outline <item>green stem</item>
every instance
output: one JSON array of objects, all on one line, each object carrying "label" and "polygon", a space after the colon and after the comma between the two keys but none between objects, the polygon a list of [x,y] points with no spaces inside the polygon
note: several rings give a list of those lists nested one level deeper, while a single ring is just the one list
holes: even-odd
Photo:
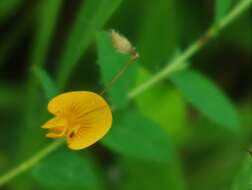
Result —
[{"label": "green stem", "polygon": [[219,32],[225,28],[233,21],[239,16],[241,15],[241,13],[248,9],[252,2],[252,0],[242,0],[238,5],[234,7],[230,13],[217,23],[212,26],[205,34],[196,41],[187,49],[170,63],[170,62],[159,72],[156,74],[151,78],[141,85],[132,90],[128,95],[128,98],[131,99],[135,98],[137,96],[142,93],[146,90],[150,88],[158,82],[166,78],[172,73],[179,70],[184,67],[184,65],[187,61],[189,59],[194,55],[211,39],[212,39],[217,36]]},{"label": "green stem", "polygon": [[[148,89],[161,80],[165,78],[172,73],[182,68],[183,68],[185,62],[201,49],[208,41],[214,37],[223,29],[249,7],[252,2],[252,0],[242,0],[231,12],[218,23],[217,23],[210,28],[205,35],[204,35],[195,42],[183,53],[166,66],[164,69],[155,75],[149,80],[135,89],[131,91],[128,95],[129,99],[132,99],[143,92]],[[22,163],[18,166],[12,170],[0,177],[0,187],[5,184],[18,175],[26,171],[32,167],[42,159],[55,150],[61,145],[62,145],[64,141],[55,141],[48,146],[43,149],[28,160]]]},{"label": "green stem", "polygon": [[[6,60],[10,55],[13,49],[14,48],[19,44],[23,37],[26,33],[28,28],[29,28],[29,24],[33,21],[34,17],[34,12],[36,11],[28,11],[18,22],[10,32],[5,36],[3,40],[1,40],[0,47],[0,69],[2,69],[6,63]],[[33,8],[36,9],[36,8],[37,7]]]},{"label": "green stem", "polygon": [[26,161],[22,163],[18,166],[6,173],[2,176],[0,178],[0,187],[2,186],[18,175],[26,171],[32,167],[36,164],[42,159],[44,158],[59,147],[60,146],[62,145],[64,141],[63,140],[59,140],[52,143],[40,151],[32,157]]}]

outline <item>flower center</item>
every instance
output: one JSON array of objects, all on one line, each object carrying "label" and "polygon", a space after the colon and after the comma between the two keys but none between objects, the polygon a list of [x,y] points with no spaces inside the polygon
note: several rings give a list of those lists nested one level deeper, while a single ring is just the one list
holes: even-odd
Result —
[{"label": "flower center", "polygon": [[71,139],[74,138],[74,137],[79,130],[80,129],[80,125],[76,125],[72,126],[70,125],[67,130],[65,134],[66,134],[67,137]]}]

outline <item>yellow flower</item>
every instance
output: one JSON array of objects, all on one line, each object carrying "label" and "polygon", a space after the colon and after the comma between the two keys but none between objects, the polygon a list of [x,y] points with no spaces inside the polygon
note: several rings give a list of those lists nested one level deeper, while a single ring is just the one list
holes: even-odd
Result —
[{"label": "yellow flower", "polygon": [[57,96],[50,101],[48,105],[48,111],[56,116],[46,123],[41,127],[49,130],[49,132],[46,136],[50,138],[61,138],[66,137],[67,143],[69,148],[75,150],[82,149],[89,146],[93,144],[99,140],[107,133],[110,128],[112,124],[112,115],[111,110],[109,106],[105,100],[99,95],[92,92],[84,91],[78,91],[74,92],[68,92]]}]

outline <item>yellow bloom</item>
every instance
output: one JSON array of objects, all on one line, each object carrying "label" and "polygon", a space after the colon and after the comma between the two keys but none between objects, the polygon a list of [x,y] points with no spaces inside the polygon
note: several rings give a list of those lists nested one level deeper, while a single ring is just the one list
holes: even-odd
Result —
[{"label": "yellow bloom", "polygon": [[49,130],[49,132],[46,136],[50,138],[59,138],[66,137],[67,141],[68,147],[75,150],[82,149],[89,146],[93,144],[103,137],[107,133],[111,126],[112,122],[112,115],[111,110],[109,106],[103,98],[99,95],[92,92],[84,91],[78,91],[74,92],[68,92],[57,96],[50,101],[48,105],[48,111],[56,116],[46,123],[41,127]]}]

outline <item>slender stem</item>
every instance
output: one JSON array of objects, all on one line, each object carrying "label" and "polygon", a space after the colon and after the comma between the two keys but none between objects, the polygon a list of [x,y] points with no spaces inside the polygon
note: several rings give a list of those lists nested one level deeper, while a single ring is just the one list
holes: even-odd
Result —
[{"label": "slender stem", "polygon": [[107,85],[104,89],[100,94],[101,95],[102,95],[111,88],[116,81],[120,78],[127,69],[131,63],[132,64],[134,61],[134,59],[130,59],[119,71],[112,79]]},{"label": "slender stem", "polygon": [[219,32],[225,28],[226,27],[239,16],[241,15],[241,13],[248,9],[252,2],[252,0],[241,0],[239,4],[234,7],[230,13],[217,23],[212,26],[205,34],[192,44],[192,45],[176,58],[172,61],[167,64],[161,71],[154,75],[148,80],[144,83],[134,89],[128,94],[128,99],[132,99],[151,87],[158,82],[166,78],[172,73],[183,68],[183,64],[194,55],[211,39],[217,36]]},{"label": "slender stem", "polygon": [[[182,68],[183,68],[185,62],[201,49],[208,41],[214,37],[223,29],[235,19],[243,12],[249,7],[252,2],[252,0],[242,0],[231,12],[218,23],[214,25],[207,31],[205,35],[204,35],[195,42],[183,53],[166,66],[164,69],[152,77],[152,78],[133,90],[128,94],[128,99],[132,99],[143,92],[148,89],[161,80],[165,78],[172,73]],[[34,166],[37,163],[59,147],[65,141],[55,141],[48,146],[43,149],[28,160],[22,163],[18,166],[12,170],[0,177],[0,187],[2,186],[18,175]]]},{"label": "slender stem", "polygon": [[55,141],[40,151],[32,157],[26,161],[22,163],[18,166],[6,173],[2,176],[0,178],[0,187],[2,186],[18,175],[26,171],[32,167],[48,155],[55,150],[60,146],[62,145],[64,141],[62,140],[58,140],[56,141]]}]

